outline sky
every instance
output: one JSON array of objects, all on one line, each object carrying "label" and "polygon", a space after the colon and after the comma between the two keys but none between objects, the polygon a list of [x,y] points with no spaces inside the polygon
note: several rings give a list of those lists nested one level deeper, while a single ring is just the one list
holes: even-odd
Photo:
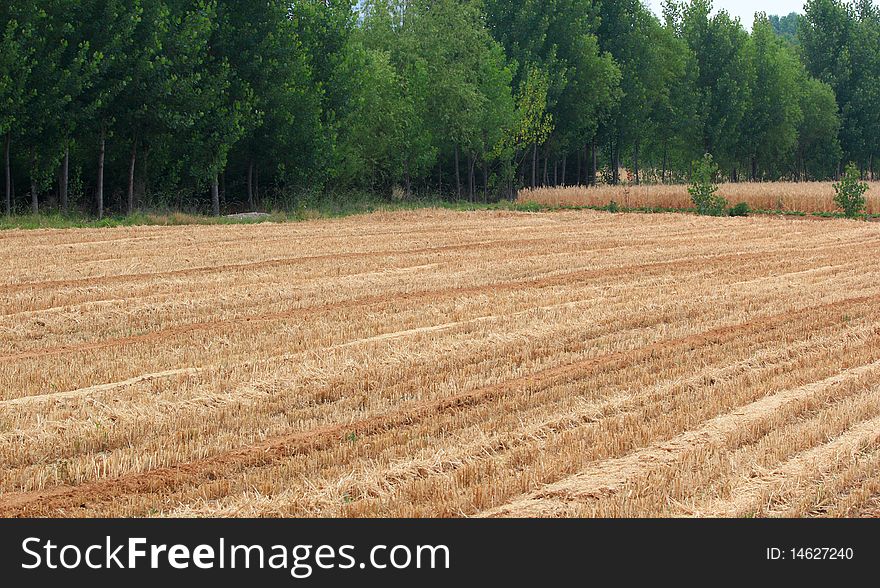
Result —
[{"label": "sky", "polygon": [[[725,9],[734,17],[739,17],[745,27],[750,30],[753,22],[754,13],[758,11],[764,11],[769,14],[786,15],[793,11],[802,13],[805,0],[714,0],[713,4],[716,10]],[[658,15],[662,14],[662,0],[648,0],[648,4],[653,8]]]}]

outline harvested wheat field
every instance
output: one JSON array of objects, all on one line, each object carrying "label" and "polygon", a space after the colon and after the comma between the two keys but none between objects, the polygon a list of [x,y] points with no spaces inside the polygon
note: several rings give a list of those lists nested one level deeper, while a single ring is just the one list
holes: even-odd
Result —
[{"label": "harvested wheat field", "polygon": [[0,232],[0,461],[0,516],[781,516],[863,516],[879,514],[880,472],[880,226],[859,221],[807,222],[666,215],[614,215],[589,211],[537,214],[429,210],[287,224]]},{"label": "harvested wheat field", "polygon": [[[614,200],[620,207],[637,208],[687,209],[694,207],[686,185],[657,184],[627,185],[616,185],[554,187],[521,190],[518,198],[521,203],[532,202],[547,206],[567,206],[604,207]],[[832,182],[742,182],[721,184],[717,193],[733,205],[740,202],[746,202],[753,211],[780,211],[810,213],[827,213],[840,211],[834,202],[835,192]],[[880,214],[880,182],[868,182],[869,189],[866,195],[866,212],[870,214]]]}]

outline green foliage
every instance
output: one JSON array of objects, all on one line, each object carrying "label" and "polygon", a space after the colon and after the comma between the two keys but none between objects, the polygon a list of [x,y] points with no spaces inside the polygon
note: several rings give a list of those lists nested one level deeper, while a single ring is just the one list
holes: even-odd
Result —
[{"label": "green foliage", "polygon": [[715,163],[711,154],[707,153],[702,159],[694,162],[690,185],[688,191],[699,215],[720,216],[724,215],[727,205],[727,201],[717,193],[718,187],[716,180],[718,173],[718,167]]},{"label": "green foliage", "polygon": [[693,93],[695,97],[696,112],[700,113],[697,122],[699,149],[715,154],[721,166],[734,167],[744,155],[742,126],[751,105],[752,89],[750,82],[752,73],[748,50],[749,37],[737,20],[732,19],[726,11],[721,10],[711,17],[711,0],[694,0],[678,10],[679,18],[673,24],[695,57],[693,66],[695,70]]},{"label": "green foliage", "polygon": [[744,120],[744,140],[746,153],[751,157],[752,180],[757,180],[769,171],[779,173],[790,162],[798,143],[798,129],[804,117],[799,98],[801,66],[794,51],[774,33],[771,23],[764,13],[757,13],[749,44],[749,57],[752,70],[750,112]]},{"label": "green foliage", "polygon": [[522,212],[540,212],[545,209],[541,204],[531,201],[519,204],[515,209]]},{"label": "green foliage", "polygon": [[516,145],[522,147],[544,143],[550,136],[553,130],[553,116],[548,110],[549,79],[545,72],[534,66],[529,69],[516,98],[517,110],[517,122],[514,136]]},{"label": "green foliage", "polygon": [[839,140],[841,121],[833,89],[828,84],[802,74],[800,99],[803,118],[798,130],[798,144],[796,158],[797,178],[803,180],[819,180],[832,177],[842,156],[842,151]]},{"label": "green foliage", "polygon": [[[803,17],[757,15],[752,32],[708,0],[666,1],[662,20],[637,0],[364,0],[264,0],[23,0],[0,3],[0,142],[11,154],[3,188],[6,212],[62,209],[59,197],[65,184],[68,202],[80,212],[94,212],[99,182],[111,216],[140,205],[198,212],[213,206],[213,186],[228,211],[307,203],[311,197],[366,191],[416,202],[424,193],[487,201],[513,197],[522,185],[584,184],[602,180],[593,170],[609,170],[609,180],[686,181],[693,159],[712,152],[725,176],[770,179],[827,179],[837,173],[841,159],[856,161],[863,174],[874,168],[880,133],[880,10],[869,0],[808,0]],[[97,163],[103,145],[105,159],[100,182]]]},{"label": "green foliage", "polygon": [[780,36],[786,41],[790,43],[798,43],[798,30],[803,16],[797,13],[793,12],[785,16],[771,15],[769,18],[770,24],[772,25],[774,33]]},{"label": "green foliage", "polygon": [[877,139],[880,134],[880,26],[880,9],[871,0],[859,0],[849,3],[838,0],[808,0],[805,6],[805,17],[798,31],[804,61],[810,74],[833,89],[841,115],[840,141],[844,159],[858,162],[863,170],[880,152],[880,143]]},{"label": "green foliage", "polygon": [[751,211],[748,203],[744,202],[739,202],[728,210],[728,215],[732,217],[744,217],[749,216]]},{"label": "green foliage", "polygon": [[853,218],[863,213],[866,201],[864,195],[869,188],[868,184],[861,181],[858,168],[854,163],[848,164],[840,181],[833,186],[836,194],[834,201],[843,211],[846,218]]}]

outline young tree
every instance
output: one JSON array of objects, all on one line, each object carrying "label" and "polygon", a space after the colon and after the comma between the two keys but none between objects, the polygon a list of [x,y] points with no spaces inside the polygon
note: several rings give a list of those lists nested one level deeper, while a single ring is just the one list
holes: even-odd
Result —
[{"label": "young tree", "polygon": [[514,73],[514,68],[508,64],[503,50],[499,44],[492,42],[478,65],[479,92],[486,99],[478,121],[479,131],[478,158],[482,165],[483,187],[483,199],[488,201],[493,173],[497,170],[496,192],[501,192],[508,197],[513,197],[513,184],[515,172],[511,163],[515,153],[507,148],[507,140],[514,131],[516,111],[514,97],[511,90]]},{"label": "young tree", "polygon": [[726,209],[727,201],[721,196],[717,194],[718,188],[716,181],[719,170],[711,155],[707,153],[702,159],[693,163],[693,171],[691,175],[691,183],[688,190],[699,215],[718,216],[723,215]]},{"label": "young tree", "polygon": [[860,181],[860,173],[858,168],[853,162],[847,165],[841,180],[833,185],[836,195],[834,199],[835,203],[842,209],[847,218],[854,218],[863,212],[865,205],[865,200],[864,195],[869,188],[868,184]]},{"label": "young tree", "polygon": [[[364,8],[363,39],[367,49],[386,52],[399,80],[399,98],[394,105],[398,110],[397,125],[393,135],[399,138],[400,151],[391,155],[391,160],[388,165],[390,183],[380,187],[384,193],[390,193],[395,185],[404,184],[406,192],[410,191],[413,177],[424,175],[433,167],[437,157],[434,129],[448,121],[449,108],[444,104],[439,105],[445,110],[431,111],[431,102],[437,103],[438,95],[432,92],[432,85],[431,70],[438,70],[439,56],[433,55],[426,57],[423,44],[426,40],[419,38],[418,27],[425,26],[425,22],[419,22],[419,7],[406,2],[395,1],[367,2]],[[444,89],[439,90],[454,96],[454,89]],[[427,57],[436,58],[433,64]]]}]

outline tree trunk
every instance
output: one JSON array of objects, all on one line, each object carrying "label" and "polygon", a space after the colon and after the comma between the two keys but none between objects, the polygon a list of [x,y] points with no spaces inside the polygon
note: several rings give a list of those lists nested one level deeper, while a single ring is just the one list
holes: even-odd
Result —
[{"label": "tree trunk", "polygon": [[526,174],[525,170],[526,166],[526,155],[524,155],[517,170],[516,170],[518,178],[518,185],[522,187],[526,186],[526,178],[525,174]]},{"label": "tree trunk", "polygon": [[590,181],[592,186],[596,186],[598,178],[597,176],[598,170],[598,166],[597,143],[594,137],[591,148],[591,174]]},{"label": "tree trunk", "polygon": [[488,163],[484,152],[482,159],[482,167],[484,184],[483,188],[484,194],[484,203],[488,201],[488,192],[489,180]]},{"label": "tree trunk", "polygon": [[37,158],[35,153],[32,160],[32,166],[30,182],[31,182],[31,205],[32,213],[36,216],[39,212],[39,206],[37,189],[36,174]]},{"label": "tree trunk", "polygon": [[577,167],[576,180],[575,184],[579,186],[581,185],[582,173],[582,159],[580,149],[578,149],[576,153],[577,155]]},{"label": "tree trunk", "polygon": [[247,176],[247,198],[248,206],[250,211],[254,211],[255,208],[254,203],[253,180],[253,174],[254,166],[253,161],[249,161],[248,165]]},{"label": "tree trunk", "polygon": [[634,172],[635,184],[638,185],[640,184],[639,153],[639,145],[637,141],[634,146],[633,159]]},{"label": "tree trunk", "polygon": [[543,174],[543,179],[542,186],[547,186],[549,182],[548,179],[548,165],[549,155],[548,150],[545,149],[544,159]]},{"label": "tree trunk", "polygon": [[756,183],[757,179],[757,161],[756,157],[753,156],[751,159],[751,181]]},{"label": "tree trunk", "polygon": [[405,198],[409,199],[411,194],[411,178],[409,169],[408,158],[404,158],[404,168],[405,190]]},{"label": "tree trunk", "polygon": [[151,150],[150,146],[147,145],[141,156],[141,163],[140,167],[141,171],[141,181],[139,184],[139,191],[142,201],[150,194],[149,189],[149,157]]},{"label": "tree trunk", "polygon": [[11,133],[7,131],[5,145],[5,198],[5,214],[9,217],[11,214],[12,195],[11,176],[10,151],[11,147]]},{"label": "tree trunk", "polygon": [[592,185],[592,159],[595,148],[594,142],[592,140],[589,144],[585,144],[583,149],[584,163],[584,171],[583,175],[584,179],[584,185],[588,186]]},{"label": "tree trunk", "polygon": [[531,188],[533,189],[536,188],[537,160],[537,152],[538,146],[536,142],[533,147],[532,168]]},{"label": "tree trunk", "polygon": [[460,167],[460,157],[458,144],[456,142],[455,147],[455,165],[456,187],[456,195],[458,200],[461,200],[461,190]]},{"label": "tree trunk", "polygon": [[661,183],[665,185],[666,175],[667,164],[668,152],[668,143],[664,142],[662,161]]},{"label": "tree trunk", "polygon": [[128,179],[127,201],[127,205],[126,209],[129,216],[134,212],[134,181],[136,164],[137,150],[137,136],[135,135],[132,142]]},{"label": "tree trunk", "polygon": [[553,184],[554,186],[558,186],[559,185],[558,181],[559,177],[559,163],[558,158],[554,158]]},{"label": "tree trunk", "polygon": [[67,215],[68,209],[69,177],[69,144],[65,150],[65,154],[62,163],[62,169],[60,187],[60,197],[62,212]]},{"label": "tree trunk", "polygon": [[566,185],[566,173],[567,159],[567,155],[563,155],[562,164],[561,182],[563,187]]},{"label": "tree trunk", "polygon": [[220,216],[219,188],[218,175],[216,172],[212,178],[211,192],[212,206],[212,210],[213,216],[218,217]]},{"label": "tree trunk", "polygon": [[613,169],[614,165],[614,142],[613,138],[609,138],[608,164],[608,168],[611,173],[610,182],[611,180],[611,185],[615,185],[615,174]]},{"label": "tree trunk", "polygon": [[470,153],[468,156],[468,195],[470,203],[475,201],[474,168],[475,162],[473,157]]},{"label": "tree trunk", "polygon": [[100,140],[98,167],[97,188],[96,192],[97,208],[97,216],[99,220],[103,218],[104,210],[104,173],[105,151],[105,131],[102,124]]},{"label": "tree trunk", "polygon": [[473,202],[476,202],[476,166],[477,162],[476,157],[471,157],[470,174],[470,184],[471,198]]},{"label": "tree trunk", "polygon": [[613,161],[613,171],[612,175],[613,179],[613,184],[618,186],[620,179],[620,139],[616,143],[612,143]]}]

